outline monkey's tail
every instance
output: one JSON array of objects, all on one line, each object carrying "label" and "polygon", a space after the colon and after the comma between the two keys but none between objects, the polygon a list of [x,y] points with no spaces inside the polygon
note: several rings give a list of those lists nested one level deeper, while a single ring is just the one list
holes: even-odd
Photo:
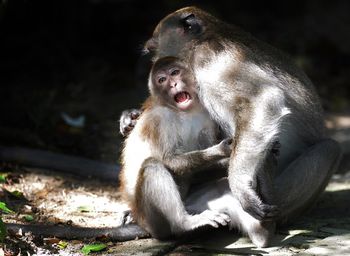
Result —
[{"label": "monkey's tail", "polygon": [[21,229],[23,233],[30,232],[35,235],[39,236],[48,237],[56,237],[70,240],[71,239],[88,239],[100,237],[106,237],[112,241],[124,241],[133,240],[137,238],[145,238],[150,237],[149,233],[148,233],[139,226],[135,224],[129,224],[124,226],[111,228],[92,228],[72,226],[58,226],[39,224],[22,224],[6,223],[7,230],[17,233]]},{"label": "monkey's tail", "polygon": [[8,147],[0,146],[0,160],[22,164],[28,166],[44,168],[84,177],[93,177],[109,181],[118,181],[119,166],[80,157],[66,155],[42,150],[17,147]]}]

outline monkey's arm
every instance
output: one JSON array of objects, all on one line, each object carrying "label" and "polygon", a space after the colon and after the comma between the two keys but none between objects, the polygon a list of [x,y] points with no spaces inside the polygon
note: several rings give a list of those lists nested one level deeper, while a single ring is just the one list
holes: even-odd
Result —
[{"label": "monkey's arm", "polygon": [[164,165],[168,167],[175,174],[180,176],[190,174],[204,170],[208,170],[208,167],[212,167],[216,165],[221,165],[225,163],[223,159],[228,157],[231,153],[231,149],[232,139],[226,139],[218,144],[203,150],[193,151],[179,155],[172,155],[164,158],[163,161]]},{"label": "monkey's arm", "polygon": [[273,149],[280,135],[282,122],[288,121],[288,116],[291,112],[286,106],[283,91],[273,86],[264,85],[260,94],[256,97],[260,99],[250,99],[246,96],[246,101],[239,101],[235,103],[241,109],[244,107],[245,113],[236,113],[237,118],[236,135],[233,145],[233,149],[229,165],[229,180],[230,188],[241,204],[244,210],[258,220],[267,220],[274,219],[279,212],[276,206],[274,189],[273,184],[274,174],[274,166],[269,164]]},{"label": "monkey's arm", "polygon": [[106,236],[113,241],[123,241],[132,240],[138,238],[144,238],[149,237],[148,233],[136,224],[129,224],[124,226],[112,228],[91,228],[71,226],[58,226],[48,225],[20,224],[6,223],[6,228],[11,231],[18,232],[20,228],[23,233],[30,232],[38,236],[51,237],[55,237],[69,239],[86,239]]},{"label": "monkey's arm", "polygon": [[6,147],[0,146],[0,160],[4,161],[13,162],[29,166],[45,168],[84,177],[95,177],[100,179],[118,181],[119,166],[105,163],[80,157],[76,157],[45,151],[44,150],[30,149],[18,147]]}]

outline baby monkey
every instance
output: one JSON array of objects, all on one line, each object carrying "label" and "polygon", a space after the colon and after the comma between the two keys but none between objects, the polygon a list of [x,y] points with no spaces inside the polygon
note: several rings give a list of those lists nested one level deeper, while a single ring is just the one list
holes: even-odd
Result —
[{"label": "baby monkey", "polygon": [[150,96],[143,106],[143,110],[135,126],[125,141],[122,157],[122,170],[120,176],[121,185],[120,189],[124,199],[128,203],[137,222],[156,238],[162,239],[192,231],[200,227],[207,226],[217,227],[221,225],[226,225],[230,220],[227,214],[208,209],[193,215],[187,212],[183,202],[190,184],[192,175],[209,168],[224,159],[229,157],[231,152],[231,139],[227,139],[217,144],[218,127],[210,118],[207,112],[199,102],[195,80],[189,68],[177,58],[171,57],[166,57],[159,60],[154,64],[150,73],[149,84]]}]

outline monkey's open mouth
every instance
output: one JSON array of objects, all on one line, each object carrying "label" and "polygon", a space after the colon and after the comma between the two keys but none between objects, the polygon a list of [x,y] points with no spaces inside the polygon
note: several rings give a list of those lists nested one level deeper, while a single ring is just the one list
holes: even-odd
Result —
[{"label": "monkey's open mouth", "polygon": [[185,92],[181,92],[177,93],[174,97],[174,100],[178,103],[184,103],[192,99],[191,98],[191,97],[189,93],[184,91]]}]

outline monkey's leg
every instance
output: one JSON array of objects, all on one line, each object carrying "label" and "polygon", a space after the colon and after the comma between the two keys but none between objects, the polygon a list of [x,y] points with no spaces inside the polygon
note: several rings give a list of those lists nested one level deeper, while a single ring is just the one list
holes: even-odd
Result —
[{"label": "monkey's leg", "polygon": [[136,194],[136,204],[137,211],[146,225],[147,229],[153,237],[163,239],[173,235],[178,235],[195,229],[207,225],[218,228],[219,224],[226,225],[229,220],[227,215],[208,210],[196,215],[191,215],[186,211],[182,201],[180,193],[173,177],[161,162],[152,158],[148,158],[144,163],[140,175],[138,187]]},{"label": "monkey's leg", "polygon": [[222,178],[222,179],[207,183],[198,188],[195,188],[188,196],[185,201],[186,209],[191,213],[195,213],[202,212],[206,210],[212,210],[228,214],[230,221],[229,225],[230,229],[235,228],[248,235],[254,244],[258,247],[265,247],[269,245],[270,240],[273,236],[275,232],[275,222],[262,222],[256,219],[243,210],[238,200],[234,196],[230,190],[227,178]]},{"label": "monkey's leg", "polygon": [[323,191],[327,185],[332,175],[336,170],[342,155],[340,146],[337,142],[329,139],[320,142],[314,145],[292,162],[275,180],[275,184],[276,200],[280,208],[281,215],[278,220],[279,223],[284,223],[295,217],[307,208],[311,206],[316,199]]}]

